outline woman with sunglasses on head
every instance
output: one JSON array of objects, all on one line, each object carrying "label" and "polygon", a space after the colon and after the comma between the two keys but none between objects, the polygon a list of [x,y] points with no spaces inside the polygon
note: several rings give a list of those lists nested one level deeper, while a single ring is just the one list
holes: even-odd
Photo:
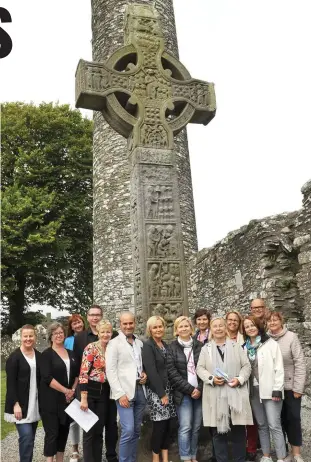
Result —
[{"label": "woman with sunglasses on head", "polygon": [[36,339],[35,329],[32,325],[26,324],[21,329],[21,346],[10,355],[6,362],[7,390],[6,396],[4,420],[8,422],[14,422],[19,436],[19,448],[20,462],[31,462],[33,458],[33,452],[35,436],[38,423],[40,419],[38,400],[38,389],[40,381],[40,370],[39,366],[41,354],[34,347]]},{"label": "woman with sunglasses on head", "polygon": [[71,420],[64,410],[73,398],[78,381],[78,375],[79,371],[71,350],[66,350],[64,346],[65,334],[65,330],[62,324],[58,322],[53,322],[48,329],[48,339],[51,346],[42,352],[41,370],[41,380],[39,394],[39,398],[42,421],[45,433],[44,446],[44,452],[47,462],[53,462],[56,455],[56,462],[63,462],[65,449]]},{"label": "woman with sunglasses on head", "polygon": [[[68,327],[67,336],[64,343],[65,348],[69,350],[73,351],[74,345],[75,336],[79,333],[85,330],[85,324],[83,319],[80,314],[72,314],[68,320]],[[74,421],[70,425],[69,438],[72,444],[73,450],[71,455],[70,462],[76,462],[79,458],[80,426]]]},{"label": "woman with sunglasses on head", "polygon": [[274,311],[269,313],[267,317],[268,335],[277,342],[281,350],[284,364],[285,382],[284,400],[281,415],[281,420],[283,431],[286,435],[292,451],[293,462],[304,462],[300,452],[302,444],[301,415],[301,400],[304,390],[306,379],[306,364],[303,351],[297,335],[293,332],[288,330],[284,325],[284,320],[283,316],[280,312]]},{"label": "woman with sunglasses on head", "polygon": [[237,311],[236,310],[232,310],[228,312],[227,312],[225,316],[226,323],[227,327],[227,334],[230,339],[235,342],[236,342],[242,346],[244,344],[243,327],[243,318],[241,314]]},{"label": "woman with sunglasses on head", "polygon": [[182,461],[196,462],[199,432],[201,426],[202,416],[202,402],[201,398],[202,386],[202,382],[197,375],[196,367],[203,344],[192,338],[194,331],[190,318],[183,316],[179,316],[174,323],[174,336],[177,337],[169,346],[169,352],[167,362],[169,380],[173,389],[173,394],[179,422],[178,437],[179,454]]},{"label": "woman with sunglasses on head", "polygon": [[244,335],[246,340],[245,347],[252,368],[252,372],[250,382],[250,400],[253,413],[257,423],[261,447],[263,454],[261,462],[272,462],[271,454],[270,433],[273,440],[278,462],[284,462],[286,455],[286,450],[284,437],[281,424],[281,418],[282,402],[284,395],[284,371],[282,355],[279,345],[272,338],[268,337],[259,318],[252,315],[244,317],[243,325]]}]

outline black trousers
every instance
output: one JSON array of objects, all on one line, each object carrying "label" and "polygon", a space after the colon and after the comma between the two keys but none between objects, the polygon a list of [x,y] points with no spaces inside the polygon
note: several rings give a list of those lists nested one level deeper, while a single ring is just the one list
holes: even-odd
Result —
[{"label": "black trousers", "polygon": [[58,452],[64,452],[65,450],[69,432],[70,422],[69,418],[64,417],[64,421],[61,421],[58,415],[53,413],[45,412],[41,412],[41,416],[44,429],[45,433],[44,442],[44,457],[50,457],[54,456]]},{"label": "black trousers", "polygon": [[153,427],[151,439],[151,448],[154,454],[159,454],[161,450],[164,450],[168,449],[170,438],[170,424],[171,418],[166,420],[158,421],[153,421]]},{"label": "black trousers", "polygon": [[103,440],[103,429],[105,429],[106,458],[111,461],[117,459],[116,450],[116,445],[118,436],[116,418],[117,414],[115,401],[109,399],[110,392],[110,388],[107,382],[103,384],[89,380],[88,387],[88,403],[89,409],[93,411],[99,418],[95,425],[87,432],[83,432],[83,450],[84,462],[102,462]]},{"label": "black trousers", "polygon": [[239,425],[231,425],[231,431],[225,434],[221,434],[217,432],[217,428],[212,427],[213,437],[213,445],[215,450],[215,454],[217,462],[229,462],[228,447],[228,442],[231,438],[232,446],[232,450],[233,462],[245,462],[246,452],[246,431],[245,426]]},{"label": "black trousers", "polygon": [[294,446],[302,446],[301,416],[301,398],[295,398],[292,390],[284,390],[284,396],[283,405],[281,415],[281,420],[284,436],[286,435],[289,443]]}]

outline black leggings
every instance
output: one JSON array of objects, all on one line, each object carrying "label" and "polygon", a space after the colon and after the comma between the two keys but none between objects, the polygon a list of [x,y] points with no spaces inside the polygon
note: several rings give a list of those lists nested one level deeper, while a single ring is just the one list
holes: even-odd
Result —
[{"label": "black leggings", "polygon": [[44,442],[44,457],[51,457],[57,454],[57,452],[64,452],[66,445],[69,432],[70,420],[64,417],[64,422],[61,423],[59,418],[57,414],[46,412],[41,412],[41,416],[44,429],[45,433]]},{"label": "black leggings", "polygon": [[294,446],[302,446],[301,416],[301,398],[295,398],[292,390],[285,390],[285,395],[281,415],[281,421],[284,435],[286,435],[289,443]]},{"label": "black leggings", "polygon": [[153,453],[158,454],[159,454],[161,450],[167,450],[169,445],[170,437],[170,419],[166,419],[168,420],[158,421],[153,421],[153,428],[151,440],[151,448]]}]

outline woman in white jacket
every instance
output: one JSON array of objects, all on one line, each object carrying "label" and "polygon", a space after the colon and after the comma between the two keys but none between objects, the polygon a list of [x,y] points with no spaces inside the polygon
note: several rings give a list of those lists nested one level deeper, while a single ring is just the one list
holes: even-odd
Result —
[{"label": "woman in white jacket", "polygon": [[278,462],[283,462],[286,456],[286,449],[284,437],[281,424],[281,418],[282,402],[284,395],[284,371],[282,354],[278,344],[272,339],[267,336],[259,319],[251,315],[245,317],[243,324],[245,340],[246,338],[245,348],[252,367],[252,372],[250,380],[250,400],[253,413],[257,423],[263,456],[260,462],[272,462],[270,455],[271,450],[270,443],[270,429],[276,452],[278,458]]}]

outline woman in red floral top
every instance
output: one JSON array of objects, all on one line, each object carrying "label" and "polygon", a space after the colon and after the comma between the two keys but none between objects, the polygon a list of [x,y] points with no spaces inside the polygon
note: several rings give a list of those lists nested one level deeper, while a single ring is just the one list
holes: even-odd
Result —
[{"label": "woman in red floral top", "polygon": [[85,347],[82,358],[79,378],[79,382],[81,391],[81,403],[80,408],[85,411],[89,409],[93,411],[99,418],[97,422],[87,433],[83,431],[83,446],[84,460],[91,462],[102,462],[103,436],[103,430],[109,417],[108,410],[111,406],[110,397],[110,388],[106,376],[105,353],[107,345],[112,336],[112,325],[108,320],[103,320],[98,323],[96,327],[98,334],[98,341],[91,343]]}]

